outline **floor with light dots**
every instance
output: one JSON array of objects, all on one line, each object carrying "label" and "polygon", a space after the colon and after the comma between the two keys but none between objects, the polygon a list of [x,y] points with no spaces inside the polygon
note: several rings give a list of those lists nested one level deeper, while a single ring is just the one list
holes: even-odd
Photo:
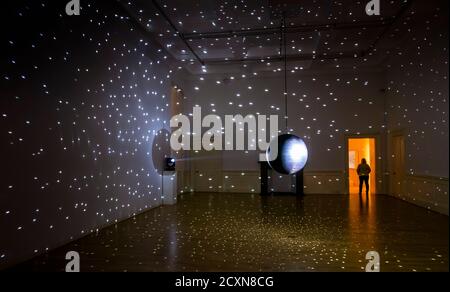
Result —
[{"label": "floor with light dots", "polygon": [[370,251],[377,251],[380,255],[380,271],[448,271],[448,258],[449,222],[447,216],[441,215],[388,196],[378,195],[367,196],[349,195],[322,195],[262,197],[258,195],[234,194],[215,194],[195,193],[181,195],[177,205],[159,207],[109,227],[15,267],[10,271],[64,271],[66,251],[74,250],[80,253],[81,271],[182,271],[210,271],[223,272],[248,271],[364,271],[366,263],[365,254]]}]

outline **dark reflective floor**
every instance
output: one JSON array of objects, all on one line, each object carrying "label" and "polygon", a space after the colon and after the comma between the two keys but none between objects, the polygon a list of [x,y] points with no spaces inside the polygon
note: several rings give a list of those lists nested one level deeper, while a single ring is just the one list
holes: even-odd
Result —
[{"label": "dark reflective floor", "polygon": [[447,216],[437,214],[387,196],[360,197],[356,195],[347,196],[329,195],[312,195],[299,199],[292,197],[274,197],[262,198],[258,195],[210,194],[190,194],[181,196],[177,205],[160,207],[72,243],[17,267],[12,270],[54,271],[65,270],[65,252],[75,250],[81,254],[81,271],[363,271],[366,264],[365,256],[368,251],[377,251],[381,256],[381,271],[448,271],[449,220]]}]

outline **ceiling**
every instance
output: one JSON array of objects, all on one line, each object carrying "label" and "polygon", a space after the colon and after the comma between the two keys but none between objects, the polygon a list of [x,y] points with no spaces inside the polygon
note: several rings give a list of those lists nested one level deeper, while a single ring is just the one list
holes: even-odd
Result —
[{"label": "ceiling", "polygon": [[281,37],[281,28],[283,24],[283,13],[285,18],[285,28],[286,54],[288,62],[288,70],[301,70],[343,68],[351,68],[362,66],[371,67],[379,65],[384,59],[383,54],[377,54],[375,50],[385,35],[410,7],[411,1],[403,1],[381,0],[381,16],[368,16],[364,10],[368,1],[342,0],[337,1],[325,0],[196,0],[191,1],[181,0],[138,0],[131,2],[123,3],[130,16],[154,36],[154,40],[176,60],[182,63],[193,74],[218,73],[234,73],[246,70],[250,72],[269,71],[283,71],[284,62]]}]

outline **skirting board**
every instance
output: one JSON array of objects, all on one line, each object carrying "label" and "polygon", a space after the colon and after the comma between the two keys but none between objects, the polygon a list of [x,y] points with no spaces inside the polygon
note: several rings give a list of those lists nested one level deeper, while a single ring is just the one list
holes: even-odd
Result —
[{"label": "skirting board", "polygon": [[402,193],[394,196],[401,199],[436,212],[443,213],[441,214],[449,215],[449,187],[448,178],[442,178],[429,176],[415,175],[406,175],[405,181]]}]

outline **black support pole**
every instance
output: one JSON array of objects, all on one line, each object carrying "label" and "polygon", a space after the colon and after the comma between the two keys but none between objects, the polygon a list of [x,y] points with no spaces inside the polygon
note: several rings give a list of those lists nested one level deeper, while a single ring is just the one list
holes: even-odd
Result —
[{"label": "black support pole", "polygon": [[296,195],[300,196],[304,196],[304,170],[302,169],[301,171],[296,174]]},{"label": "black support pole", "polygon": [[268,163],[264,161],[261,161],[260,164],[260,169],[261,183],[261,187],[260,194],[263,195],[268,195]]}]

